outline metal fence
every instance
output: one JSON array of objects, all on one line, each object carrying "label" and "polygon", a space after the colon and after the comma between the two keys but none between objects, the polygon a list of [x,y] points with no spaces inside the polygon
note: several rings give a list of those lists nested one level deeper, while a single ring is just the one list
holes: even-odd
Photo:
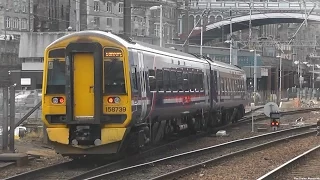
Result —
[{"label": "metal fence", "polygon": [[[281,91],[281,101],[286,101],[291,99],[300,97],[301,100],[319,100],[320,96],[320,89],[318,88],[319,89],[306,88],[302,88],[301,90],[298,88],[289,88],[286,90]],[[279,92],[277,91],[258,91],[256,94],[256,102],[258,102],[260,104],[264,104],[271,101],[273,102],[277,102],[279,97]],[[254,94],[253,92],[249,92],[250,101],[253,102],[254,98]]]},{"label": "metal fence", "polygon": [[[15,109],[16,115],[16,119],[20,119],[26,115],[26,113],[27,113],[38,104],[41,100],[42,93],[41,89],[39,90],[35,90],[31,91],[25,90],[27,91],[16,91],[15,96],[15,105],[16,111]],[[38,109],[33,113],[29,116],[28,121],[33,122],[31,121],[36,121],[34,122],[41,120],[41,109],[42,111],[41,105],[39,109]]]},{"label": "metal fence", "polygon": [[[22,118],[33,108],[41,101],[42,91],[40,90],[16,90],[15,93],[15,121],[17,122]],[[41,107],[38,109],[29,116],[27,120],[27,123],[36,124],[40,124],[41,122]],[[2,89],[0,92],[0,118],[2,121],[3,117],[3,98]],[[7,106],[8,108],[8,112],[10,112],[10,90],[9,93]]]}]

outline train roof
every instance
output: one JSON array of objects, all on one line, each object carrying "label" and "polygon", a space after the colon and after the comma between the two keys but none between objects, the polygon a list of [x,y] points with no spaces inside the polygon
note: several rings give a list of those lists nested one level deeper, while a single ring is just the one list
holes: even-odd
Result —
[{"label": "train roof", "polygon": [[58,39],[51,43],[48,47],[67,39],[76,36],[100,36],[106,38],[106,37],[115,41],[126,48],[137,49],[148,51],[152,52],[171,56],[179,58],[186,58],[189,60],[197,62],[204,62],[208,61],[213,65],[219,66],[220,67],[235,70],[241,71],[245,72],[241,68],[221,62],[217,61],[212,61],[211,59],[204,57],[202,58],[195,55],[190,54],[167,48],[161,47],[154,45],[134,40],[131,39],[123,35],[117,35],[110,32],[101,31],[97,30],[84,30],[86,31],[82,31],[69,34],[62,37]]}]

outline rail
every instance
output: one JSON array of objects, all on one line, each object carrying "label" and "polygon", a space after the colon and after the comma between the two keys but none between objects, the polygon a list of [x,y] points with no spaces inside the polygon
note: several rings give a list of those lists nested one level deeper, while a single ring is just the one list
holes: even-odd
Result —
[{"label": "rail", "polygon": [[297,164],[301,160],[311,156],[315,153],[320,151],[320,145],[317,146],[307,151],[292,159],[278,167],[267,173],[259,178],[257,179],[260,180],[266,180],[271,179],[269,180],[276,179],[276,177],[280,175],[284,172],[291,167],[292,167]]},{"label": "rail", "polygon": [[[304,136],[314,134],[314,130],[309,129],[315,125],[298,128],[294,128],[265,134],[233,141],[217,145],[204,148],[183,153],[151,161],[145,162],[147,163],[138,164],[121,169],[118,169],[114,171],[103,173],[99,175],[88,178],[86,179],[107,179],[111,178],[116,179],[120,176],[126,177],[129,179],[137,179],[136,175],[139,174],[138,179],[168,179],[176,177],[184,173],[189,172],[195,168],[198,168],[210,162],[224,160],[228,157],[232,157],[235,155],[241,154],[245,152],[266,146],[284,141],[291,138],[295,138]],[[160,171],[156,174],[160,174],[158,177],[154,178],[152,174],[155,168]],[[177,170],[177,163],[186,167]],[[166,168],[168,164],[171,164],[170,168]],[[225,153],[230,151],[231,149],[232,153],[226,154]],[[209,159],[211,160],[203,161],[205,159]]]}]

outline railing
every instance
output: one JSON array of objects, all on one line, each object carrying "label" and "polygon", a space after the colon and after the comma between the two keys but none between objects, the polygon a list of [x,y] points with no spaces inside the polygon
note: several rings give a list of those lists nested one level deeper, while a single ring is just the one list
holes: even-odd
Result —
[{"label": "railing", "polygon": [[[31,90],[33,91],[28,90],[22,91],[24,90],[16,90],[15,93],[15,118],[16,124],[22,118],[31,110],[41,101],[41,90]],[[29,116],[27,120],[27,123],[38,124],[41,122],[41,107],[38,109]],[[2,90],[0,90],[0,119],[2,119],[3,115],[3,103]],[[9,91],[8,102],[8,112],[10,112],[10,93]]]},{"label": "railing", "polygon": [[[190,3],[190,7],[193,8],[201,8],[205,9],[206,8],[210,8],[215,10],[224,9],[228,9],[232,8],[239,9],[250,9],[250,3],[248,2],[234,2],[230,1],[230,2],[226,1],[214,2],[210,2],[210,0],[202,0],[204,1],[194,2]],[[299,2],[253,2],[253,10],[281,10],[300,11],[305,9],[304,4]],[[311,2],[306,2],[306,8],[307,10],[311,10],[314,6],[315,3]],[[320,7],[318,2],[314,10],[318,9],[319,11]]]},{"label": "railing", "polygon": [[[41,101],[41,90],[25,91],[18,90],[20,91],[16,91],[15,98],[16,116],[15,114],[16,121],[18,121],[23,117],[34,107]],[[41,118],[41,107],[33,113],[29,117],[27,121],[34,123],[38,122]]]}]

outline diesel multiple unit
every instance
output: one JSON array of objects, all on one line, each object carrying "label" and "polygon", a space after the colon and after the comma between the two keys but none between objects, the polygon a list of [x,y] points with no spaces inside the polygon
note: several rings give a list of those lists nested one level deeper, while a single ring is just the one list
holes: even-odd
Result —
[{"label": "diesel multiple unit", "polygon": [[43,120],[47,128],[49,138],[58,153],[69,156],[119,154],[123,152],[133,151],[142,147],[159,142],[182,132],[195,133],[209,128],[236,121],[244,116],[244,107],[247,103],[246,90],[246,79],[245,72],[238,67],[211,60],[207,58],[185,53],[140,42],[135,42],[130,39],[107,32],[99,31],[82,31],[67,35],[56,40],[47,47],[44,55],[43,92],[42,106]]}]

